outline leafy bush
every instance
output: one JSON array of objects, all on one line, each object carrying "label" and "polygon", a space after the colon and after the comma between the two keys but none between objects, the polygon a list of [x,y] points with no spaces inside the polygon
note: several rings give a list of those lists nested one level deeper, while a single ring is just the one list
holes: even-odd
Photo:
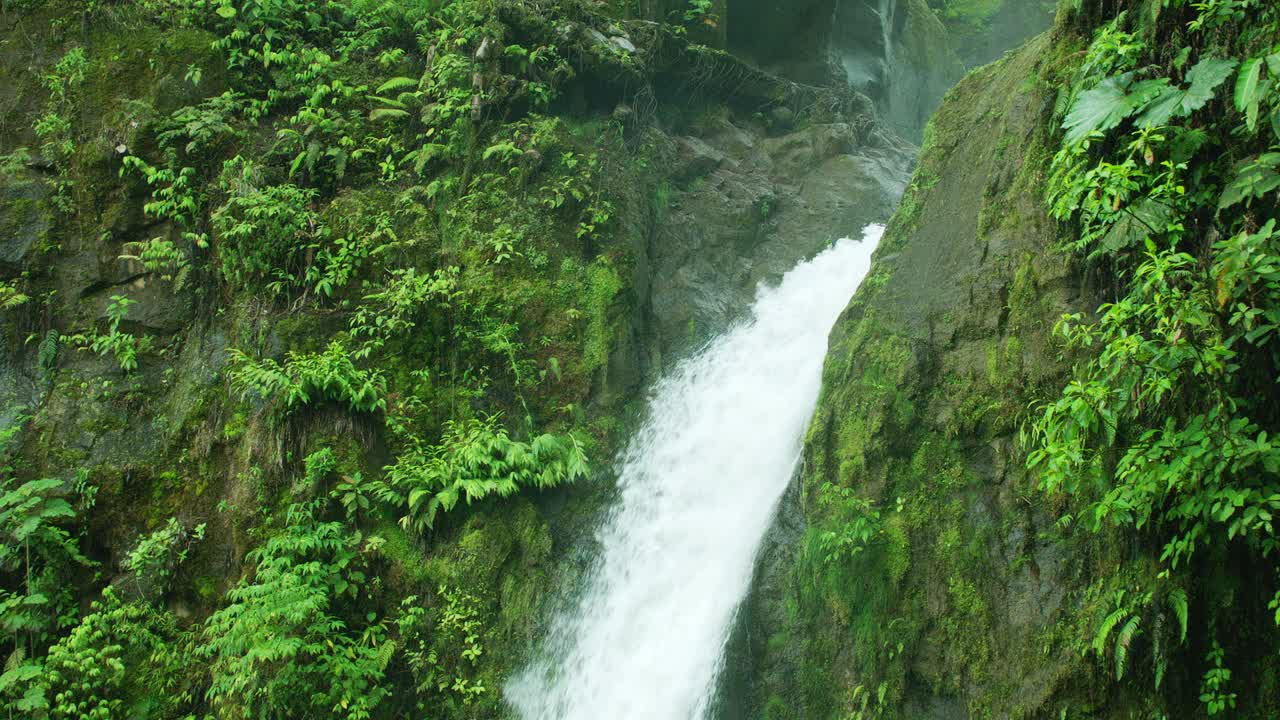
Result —
[{"label": "leafy bush", "polygon": [[361,720],[369,717],[390,692],[383,683],[384,671],[395,648],[383,623],[370,621],[363,627],[351,627],[341,618],[342,603],[360,600],[367,580],[365,555],[368,543],[340,523],[316,521],[311,505],[294,505],[288,510],[286,527],[247,556],[254,565],[253,576],[228,593],[229,605],[212,615],[205,625],[200,653],[211,662],[212,681],[208,694],[213,706],[230,717],[252,718],[299,717],[333,717]]},{"label": "leafy bush", "polygon": [[[86,718],[107,720],[116,717],[175,717],[190,709],[192,701],[192,670],[185,636],[178,630],[173,616],[142,604],[123,603],[109,587],[99,601],[92,602],[89,613],[62,639],[50,649],[43,662],[29,662],[6,674],[24,690],[12,707],[34,720],[80,720]],[[0,677],[0,696],[4,693],[5,679]]]},{"label": "leafy bush", "polygon": [[249,162],[228,162],[227,172],[239,175],[238,188],[224,206],[217,210],[211,218],[219,242],[218,246],[223,276],[234,287],[256,290],[266,289],[278,295],[299,285],[306,257],[329,233],[312,207],[317,191],[290,185],[281,185],[258,188],[252,186],[253,167]]},{"label": "leafy bush", "polygon": [[78,541],[63,524],[77,515],[70,502],[59,494],[64,488],[64,482],[54,479],[33,480],[20,484],[9,478],[0,483],[0,535],[5,541],[0,547],[0,569],[18,578],[21,589],[0,588],[0,621],[8,637],[23,638],[29,650],[49,636],[66,607],[61,605],[68,589],[63,584],[63,572],[78,566],[87,566],[91,562],[80,553]]},{"label": "leafy bush", "polygon": [[[1101,657],[1114,628],[1120,629],[1112,650],[1117,676],[1124,676],[1131,643],[1144,628],[1150,629],[1155,685],[1159,687],[1168,653],[1187,639],[1188,596],[1169,582],[1198,573],[1197,566],[1234,556],[1265,570],[1255,581],[1275,586],[1276,516],[1280,511],[1280,418],[1273,403],[1280,322],[1280,241],[1275,232],[1278,209],[1272,152],[1280,140],[1280,115],[1263,124],[1261,117],[1279,107],[1280,47],[1273,43],[1280,10],[1275,4],[1226,1],[1169,7],[1160,27],[1185,26],[1192,35],[1166,69],[1149,37],[1160,32],[1124,15],[1096,35],[1062,107],[1066,137],[1052,164],[1047,196],[1053,215],[1077,232],[1070,248],[1105,266],[1116,277],[1115,300],[1102,305],[1093,317],[1074,313],[1061,319],[1055,331],[1079,361],[1062,394],[1043,405],[1023,436],[1030,449],[1028,463],[1045,491],[1077,497],[1084,528],[1097,533],[1109,525],[1132,533],[1142,552],[1151,551],[1156,576],[1103,611],[1091,650]],[[1205,701],[1211,715],[1222,710],[1227,702],[1206,680]],[[1175,639],[1162,619],[1166,607],[1177,613],[1182,631]],[[1216,596],[1246,590],[1210,586],[1204,592]],[[1133,584],[1118,576],[1107,580],[1113,586]],[[1202,624],[1211,633],[1216,623],[1211,614]]]}]

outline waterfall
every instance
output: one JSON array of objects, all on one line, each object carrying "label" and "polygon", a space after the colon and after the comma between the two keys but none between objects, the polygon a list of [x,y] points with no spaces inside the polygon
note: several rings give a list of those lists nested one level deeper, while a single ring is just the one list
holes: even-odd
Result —
[{"label": "waterfall", "polygon": [[599,531],[602,557],[575,609],[556,621],[538,660],[505,688],[507,698],[525,720],[705,720],[735,613],[750,587],[756,555],[799,459],[804,431],[816,404],[829,330],[870,267],[870,256],[884,228],[870,225],[860,241],[846,239],[787,273],[778,286],[760,288],[749,318],[728,330],[658,383],[650,399],[647,419],[620,460],[620,500]]}]

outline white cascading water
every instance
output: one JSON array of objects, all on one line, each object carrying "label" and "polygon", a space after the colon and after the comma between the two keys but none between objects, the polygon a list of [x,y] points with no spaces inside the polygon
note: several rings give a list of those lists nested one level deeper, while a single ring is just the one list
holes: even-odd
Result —
[{"label": "white cascading water", "polygon": [[869,269],[871,256],[883,227],[869,226],[861,242],[847,239],[790,271],[777,287],[760,288],[749,320],[735,326],[659,383],[649,401],[649,417],[621,460],[620,501],[598,534],[603,555],[575,611],[556,622],[539,661],[506,687],[507,697],[525,720],[702,720],[707,716],[735,613],[750,587],[757,552],[798,462],[804,432],[816,405],[829,330]]}]

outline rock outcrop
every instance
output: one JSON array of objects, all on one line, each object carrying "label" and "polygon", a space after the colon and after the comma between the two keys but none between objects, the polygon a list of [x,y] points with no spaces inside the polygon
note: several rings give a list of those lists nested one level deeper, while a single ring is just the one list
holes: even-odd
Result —
[{"label": "rock outcrop", "polygon": [[[1086,305],[1088,293],[1062,256],[1051,251],[1059,239],[1039,197],[1052,144],[1054,91],[1047,81],[1058,46],[1046,35],[1007,58],[970,76],[951,92],[929,130],[919,168],[883,240],[870,275],[833,332],[820,405],[806,443],[801,485],[783,511],[786,543],[766,551],[762,583],[749,608],[750,657],[755,658],[755,707],[770,718],[837,718],[867,706],[918,720],[1043,714],[1077,662],[1070,650],[1042,641],[1058,620],[1080,561],[1042,537],[1052,518],[1026,499],[1032,490],[1016,440],[1019,414],[1038,390],[1053,386],[1063,374],[1048,332],[1059,313]],[[855,561],[827,557],[821,535],[849,521],[837,500],[839,487],[872,499],[882,511],[885,540]]]},{"label": "rock outcrop", "polygon": [[1051,0],[1012,0],[960,5],[963,10],[936,6],[926,0],[851,0],[838,5],[833,40],[834,51],[854,88],[872,97],[886,122],[909,140],[920,141],[924,127],[946,93],[968,70],[996,60],[1000,55],[1047,28],[1052,19],[1054,4]]}]

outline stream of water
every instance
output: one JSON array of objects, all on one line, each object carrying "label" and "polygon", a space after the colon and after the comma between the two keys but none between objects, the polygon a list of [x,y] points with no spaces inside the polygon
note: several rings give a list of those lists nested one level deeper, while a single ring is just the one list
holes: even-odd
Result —
[{"label": "stream of water", "polygon": [[804,432],[816,405],[829,330],[870,268],[870,258],[884,228],[870,225],[861,240],[846,239],[789,272],[776,287],[761,287],[749,318],[730,329],[658,383],[648,403],[648,418],[620,460],[620,500],[598,532],[602,557],[575,609],[556,621],[537,662],[507,686],[506,696],[524,720],[707,720],[735,613],[750,588],[756,556],[781,498],[797,467]]}]

